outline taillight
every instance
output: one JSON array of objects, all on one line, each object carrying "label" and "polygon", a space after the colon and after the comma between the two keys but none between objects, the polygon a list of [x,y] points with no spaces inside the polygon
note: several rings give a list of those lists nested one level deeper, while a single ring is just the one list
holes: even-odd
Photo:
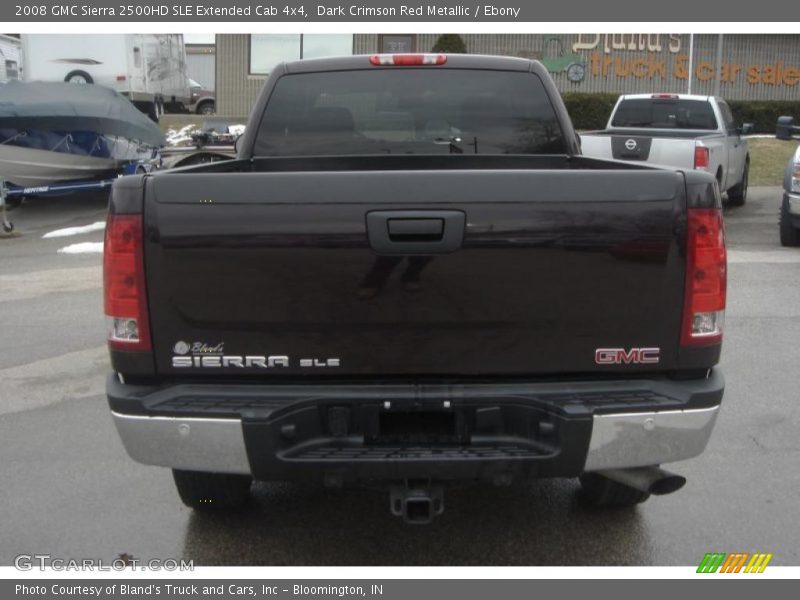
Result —
[{"label": "taillight", "polygon": [[122,82],[126,81],[127,77],[127,76],[123,74],[124,75],[117,75],[116,77],[116,81],[121,82]]},{"label": "taillight", "polygon": [[800,193],[800,162],[793,162],[792,169],[790,187],[792,193]]},{"label": "taillight", "polygon": [[447,61],[447,56],[443,54],[377,54],[370,56],[370,64],[378,66],[409,66],[432,65],[444,65]]},{"label": "taillight", "polygon": [[660,93],[662,94],[653,94],[651,95],[651,99],[667,100],[672,100],[676,101],[679,100],[679,96],[675,94],[666,94]]},{"label": "taillight", "polygon": [[727,267],[723,218],[721,209],[689,208],[688,214],[685,295],[681,342],[685,346],[694,346],[720,343],[722,338],[726,295]]},{"label": "taillight", "polygon": [[145,289],[143,250],[143,221],[141,215],[121,215],[109,214],[106,227],[103,262],[104,278],[104,305],[108,328],[108,343],[112,349],[135,351],[151,351],[151,345]]},{"label": "taillight", "polygon": [[704,146],[696,146],[694,156],[694,169],[707,168],[709,165],[709,148]]}]

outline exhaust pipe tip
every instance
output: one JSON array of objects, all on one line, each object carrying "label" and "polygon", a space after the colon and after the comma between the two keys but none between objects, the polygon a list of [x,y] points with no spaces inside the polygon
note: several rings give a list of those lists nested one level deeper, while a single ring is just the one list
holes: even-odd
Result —
[{"label": "exhaust pipe tip", "polygon": [[657,495],[664,495],[676,492],[686,484],[686,478],[655,466],[647,466],[596,471],[597,474],[616,482],[648,494]]}]

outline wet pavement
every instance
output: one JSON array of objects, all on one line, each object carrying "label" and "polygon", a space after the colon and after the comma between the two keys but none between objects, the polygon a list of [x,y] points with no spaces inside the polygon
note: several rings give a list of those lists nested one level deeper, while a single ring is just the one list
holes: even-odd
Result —
[{"label": "wet pavement", "polygon": [[729,295],[722,365],[727,383],[723,408],[707,451],[700,457],[671,467],[688,478],[686,487],[674,495],[654,498],[630,511],[595,510],[580,503],[576,480],[545,480],[503,488],[470,486],[447,492],[445,514],[428,527],[408,526],[389,514],[387,492],[354,488],[340,491],[286,484],[257,484],[251,509],[234,515],[195,515],[178,501],[169,470],[135,464],[127,457],[114,430],[102,391],[107,362],[103,342],[100,254],[64,254],[57,251],[74,243],[102,241],[102,232],[42,240],[43,234],[60,228],[87,225],[104,218],[103,197],[37,199],[12,212],[18,236],[0,241],[0,565],[10,565],[17,554],[47,554],[65,559],[112,558],[125,553],[140,559],[183,558],[205,565],[692,565],[708,551],[772,552],[774,565],[798,564],[800,528],[800,397],[796,376],[800,353],[800,250],[779,247],[777,220],[780,189],[756,188],[745,207],[725,212],[730,255]]}]

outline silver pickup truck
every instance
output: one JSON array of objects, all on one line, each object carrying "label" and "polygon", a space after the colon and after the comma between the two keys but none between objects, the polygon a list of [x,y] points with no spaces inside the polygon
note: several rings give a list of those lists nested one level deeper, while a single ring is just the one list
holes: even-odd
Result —
[{"label": "silver pickup truck", "polygon": [[749,157],[747,142],[743,137],[753,129],[751,124],[736,125],[729,106],[721,97],[675,94],[620,95],[605,130],[580,134],[583,154],[591,157],[649,163],[679,169],[698,169],[714,174],[722,191],[727,191],[729,205],[742,206],[746,200],[748,183]]},{"label": "silver pickup truck", "polygon": [[[800,145],[786,165],[783,187],[783,196],[780,214],[780,240],[782,246],[800,246]],[[794,118],[787,116],[783,116],[778,119],[776,130],[776,138],[782,140],[795,140],[800,136],[800,127],[794,125]]]}]

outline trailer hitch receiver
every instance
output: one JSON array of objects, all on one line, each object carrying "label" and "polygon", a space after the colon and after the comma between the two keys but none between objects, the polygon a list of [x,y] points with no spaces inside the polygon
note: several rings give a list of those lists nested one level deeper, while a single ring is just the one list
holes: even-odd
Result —
[{"label": "trailer hitch receiver", "polygon": [[392,486],[390,493],[390,508],[393,515],[403,518],[406,523],[422,525],[429,524],[435,516],[442,515],[444,508],[443,487],[431,485],[427,482],[420,483],[416,482],[408,482],[404,485]]}]

